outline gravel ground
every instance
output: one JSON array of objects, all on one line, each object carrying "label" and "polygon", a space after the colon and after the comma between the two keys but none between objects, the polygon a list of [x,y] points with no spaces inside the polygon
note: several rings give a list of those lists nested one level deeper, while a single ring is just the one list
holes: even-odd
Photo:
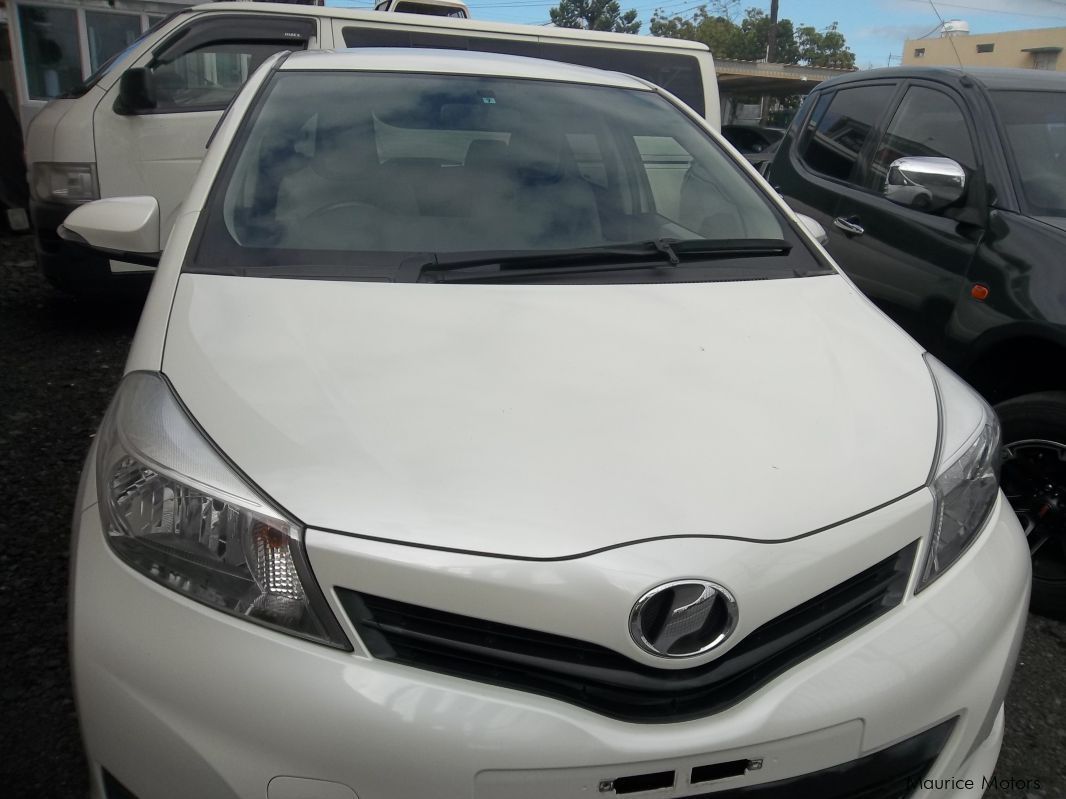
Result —
[{"label": "gravel ground", "polygon": [[[66,603],[69,525],[78,476],[90,439],[119,378],[139,312],[136,300],[116,303],[80,302],[58,295],[37,275],[29,238],[0,239],[0,414],[0,487],[0,674],[4,674],[0,721],[0,789],[8,797],[84,797],[87,784],[67,666]],[[1066,624],[1030,617],[1022,654],[1008,698],[1007,734],[995,777],[1015,787],[990,789],[985,796],[1000,799],[1063,799],[1066,795],[1066,720],[1063,716],[1062,664],[1066,656]]]}]

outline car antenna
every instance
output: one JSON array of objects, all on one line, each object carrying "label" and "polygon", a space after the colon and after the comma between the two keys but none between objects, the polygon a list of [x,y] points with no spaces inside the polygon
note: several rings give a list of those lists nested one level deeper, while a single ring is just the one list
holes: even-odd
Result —
[{"label": "car antenna", "polygon": [[[959,64],[960,70],[964,73],[966,71],[955,43],[955,37],[948,33],[946,38],[948,38],[957,60]],[[946,22],[935,5],[934,0],[928,0],[930,5],[941,25],[942,31],[946,26]]]}]

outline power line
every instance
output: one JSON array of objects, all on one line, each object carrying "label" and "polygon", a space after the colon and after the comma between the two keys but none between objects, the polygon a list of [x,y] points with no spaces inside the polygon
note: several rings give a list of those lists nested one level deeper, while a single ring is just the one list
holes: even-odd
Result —
[{"label": "power line", "polygon": [[[1035,18],[1051,19],[1061,21],[1066,21],[1066,16],[1057,16],[1027,13],[986,8],[956,3],[946,2],[942,0],[938,0],[938,5],[942,7],[947,7],[956,8],[983,13],[1030,17]],[[927,5],[929,0],[904,0],[907,2],[917,3],[923,5]]]}]

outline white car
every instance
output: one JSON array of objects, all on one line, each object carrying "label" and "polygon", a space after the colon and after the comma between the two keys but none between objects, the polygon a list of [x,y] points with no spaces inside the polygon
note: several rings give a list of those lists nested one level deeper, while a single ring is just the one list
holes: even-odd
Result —
[{"label": "white car", "polygon": [[[1003,735],[1003,704],[1026,618],[1030,559],[1019,524],[997,488],[998,424],[986,403],[865,301],[776,195],[704,121],[664,91],[630,76],[517,57],[437,51],[366,50],[273,56],[251,77],[221,124],[162,255],[123,379],[87,460],[74,523],[72,658],[79,709],[96,798],[571,799],[594,797],[975,797],[993,770]],[[121,257],[151,258],[160,218],[152,197],[91,202],[70,214],[62,235]]]}]

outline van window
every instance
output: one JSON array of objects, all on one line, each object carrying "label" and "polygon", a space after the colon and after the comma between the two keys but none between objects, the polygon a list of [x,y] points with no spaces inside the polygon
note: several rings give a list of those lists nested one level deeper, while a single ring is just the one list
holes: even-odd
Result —
[{"label": "van window", "polygon": [[852,178],[861,151],[875,125],[896,91],[896,85],[883,84],[838,90],[834,95],[820,97],[806,125],[799,150],[803,161],[812,170],[837,180],[846,181]]},{"label": "van window", "polygon": [[573,45],[524,39],[495,38],[354,26],[344,26],[342,34],[346,47],[425,47],[490,52],[540,58],[630,74],[647,80],[671,92],[700,115],[706,115],[704,90],[699,61],[696,57],[675,53],[585,45]]},{"label": "van window", "polygon": [[77,86],[81,81],[82,75],[76,10],[69,8],[50,7],[18,4],[18,10],[29,97],[33,99],[49,99],[57,97]]},{"label": "van window", "polygon": [[221,15],[208,16],[178,29],[154,51],[154,57],[148,68],[153,76],[158,112],[221,110],[225,108],[254,71],[270,56],[284,50],[304,50],[317,29],[315,21],[297,17],[243,14]]},{"label": "van window", "polygon": [[225,108],[258,66],[270,56],[291,47],[285,43],[263,42],[230,43],[221,41],[181,55],[172,61],[151,66],[159,111],[178,111],[211,110]]}]

